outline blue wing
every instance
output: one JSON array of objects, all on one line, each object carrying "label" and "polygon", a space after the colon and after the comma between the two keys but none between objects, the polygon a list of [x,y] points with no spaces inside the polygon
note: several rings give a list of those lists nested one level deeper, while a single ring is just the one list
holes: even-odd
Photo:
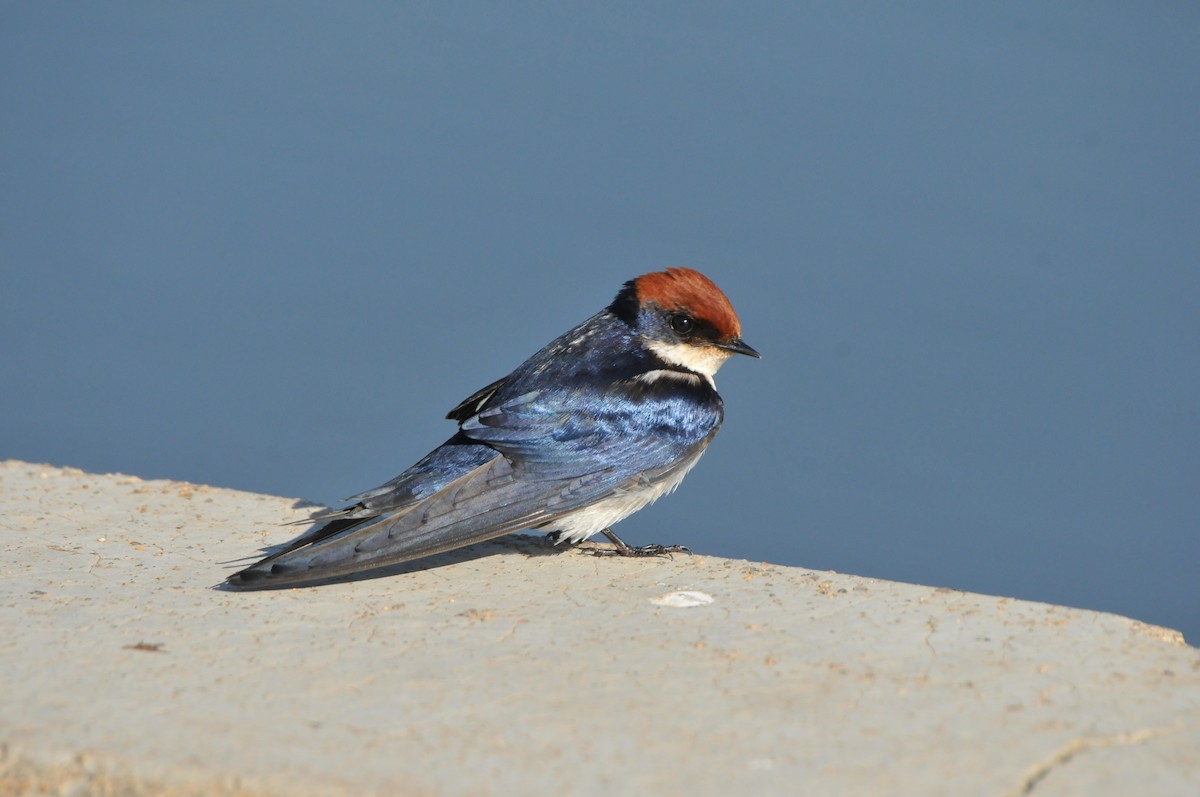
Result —
[{"label": "blue wing", "polygon": [[707,382],[663,379],[651,383],[630,379],[588,403],[570,389],[532,390],[513,397],[495,389],[475,405],[479,411],[463,419],[459,434],[388,484],[353,498],[359,502],[345,510],[320,514],[329,523],[301,537],[281,551],[230,577],[230,586],[250,589],[297,585],[371,570],[458,548],[527,528],[544,526],[570,512],[626,490],[671,477],[682,463],[691,461],[715,434],[723,418],[720,398]]}]

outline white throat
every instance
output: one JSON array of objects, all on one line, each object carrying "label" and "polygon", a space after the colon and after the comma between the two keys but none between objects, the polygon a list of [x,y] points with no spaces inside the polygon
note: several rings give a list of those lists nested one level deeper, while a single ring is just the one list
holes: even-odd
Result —
[{"label": "white throat", "polygon": [[645,340],[647,348],[667,363],[684,368],[704,376],[711,383],[716,372],[733,353],[713,346],[701,346],[684,343],[669,343],[653,340]]}]

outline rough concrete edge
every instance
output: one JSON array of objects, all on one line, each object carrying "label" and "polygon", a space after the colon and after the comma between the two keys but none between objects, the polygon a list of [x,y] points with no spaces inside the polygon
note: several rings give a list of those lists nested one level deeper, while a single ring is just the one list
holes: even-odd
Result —
[{"label": "rough concrete edge", "polygon": [[1128,617],[1130,625],[1130,631],[1135,634],[1146,636],[1166,643],[1184,647],[1190,646],[1181,631],[1161,626],[1145,623]]},{"label": "rough concrete edge", "polygon": [[83,753],[67,756],[34,757],[24,754],[0,740],[0,797],[42,797],[46,795],[60,795],[64,797],[192,797],[272,797],[273,793],[243,788],[235,777],[226,780],[214,779],[200,782],[172,781],[138,775],[119,764]]}]

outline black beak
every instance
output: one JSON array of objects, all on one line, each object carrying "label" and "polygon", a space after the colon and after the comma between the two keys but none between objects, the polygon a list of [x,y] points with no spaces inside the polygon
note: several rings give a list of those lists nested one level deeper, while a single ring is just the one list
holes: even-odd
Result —
[{"label": "black beak", "polygon": [[739,338],[736,338],[731,340],[717,343],[716,345],[720,348],[735,353],[742,354],[761,359],[761,354],[754,349]]}]

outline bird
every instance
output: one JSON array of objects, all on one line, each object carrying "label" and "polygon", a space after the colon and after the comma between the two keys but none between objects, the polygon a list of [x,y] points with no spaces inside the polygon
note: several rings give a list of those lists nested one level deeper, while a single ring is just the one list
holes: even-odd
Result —
[{"label": "bird", "polygon": [[391,481],[345,500],[349,507],[316,511],[304,523],[320,524],[269,555],[227,578],[224,587],[239,590],[305,586],[362,574],[524,530],[546,531],[549,542],[575,544],[602,533],[615,547],[594,549],[596,554],[647,556],[689,551],[681,545],[628,546],[610,527],[677,488],[723,424],[724,404],[715,387],[714,374],[732,355],[762,356],[742,339],[740,321],[727,296],[708,278],[692,268],[674,267],[641,275],[625,283],[609,306],[546,345],[512,372],[470,395],[446,414],[459,428],[447,441]]}]

